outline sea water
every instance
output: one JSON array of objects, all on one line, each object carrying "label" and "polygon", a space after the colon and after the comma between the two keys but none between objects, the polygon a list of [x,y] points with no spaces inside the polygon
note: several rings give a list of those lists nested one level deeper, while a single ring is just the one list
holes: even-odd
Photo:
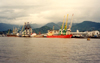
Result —
[{"label": "sea water", "polygon": [[87,39],[70,38],[32,38],[10,37],[0,37],[0,63],[100,63],[100,39],[90,39],[90,41],[87,41]]}]

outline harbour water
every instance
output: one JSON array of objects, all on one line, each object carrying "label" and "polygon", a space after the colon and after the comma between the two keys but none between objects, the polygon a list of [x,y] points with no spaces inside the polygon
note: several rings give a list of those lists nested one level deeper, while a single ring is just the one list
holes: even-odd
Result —
[{"label": "harbour water", "polygon": [[71,38],[70,39],[66,38],[67,39],[63,38],[27,38],[11,37],[0,37],[0,63],[100,63],[100,39],[90,39],[90,41],[87,41],[87,39],[83,39]]}]

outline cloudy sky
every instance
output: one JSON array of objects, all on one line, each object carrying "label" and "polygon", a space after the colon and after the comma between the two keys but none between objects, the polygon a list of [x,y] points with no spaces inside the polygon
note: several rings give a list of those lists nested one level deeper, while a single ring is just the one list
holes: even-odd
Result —
[{"label": "cloudy sky", "polygon": [[64,14],[66,18],[68,13],[70,15],[68,16],[69,18],[68,20],[70,23],[72,15],[74,12],[73,21],[74,23],[81,22],[87,20],[89,21],[100,22],[100,0],[0,0],[0,23],[4,23],[19,24],[24,24],[24,22],[36,23],[41,24],[51,22],[62,22],[64,17]]}]

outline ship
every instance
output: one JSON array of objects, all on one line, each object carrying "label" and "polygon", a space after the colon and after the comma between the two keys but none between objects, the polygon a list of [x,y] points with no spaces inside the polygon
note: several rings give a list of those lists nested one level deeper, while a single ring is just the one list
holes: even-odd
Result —
[{"label": "ship", "polygon": [[40,31],[39,34],[37,34],[34,32],[31,36],[31,37],[36,38],[43,38],[44,37],[43,33],[42,35]]},{"label": "ship", "polygon": [[[64,17],[62,25],[60,31],[59,29],[59,33],[56,35],[55,36],[54,27],[52,28],[54,29],[48,32],[46,37],[49,38],[70,38],[74,35],[70,34],[72,25],[73,13],[72,16],[71,22],[68,29],[67,28],[68,15],[67,13],[67,18],[66,22],[65,27],[64,26],[65,15]],[[62,28],[64,27],[64,29]]]},{"label": "ship", "polygon": [[17,37],[17,35],[15,34],[7,34],[7,37]]},{"label": "ship", "polygon": [[32,29],[30,25],[29,26],[29,22],[25,22],[22,28],[21,32],[21,34],[22,32],[21,37],[31,37],[32,31]]},{"label": "ship", "polygon": [[13,33],[10,33],[10,28],[6,36],[9,37],[17,37],[17,35],[18,29],[13,27]]}]

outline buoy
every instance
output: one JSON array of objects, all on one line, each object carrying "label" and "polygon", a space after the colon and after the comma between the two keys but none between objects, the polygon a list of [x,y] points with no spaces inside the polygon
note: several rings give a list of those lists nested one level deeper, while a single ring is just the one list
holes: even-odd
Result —
[{"label": "buoy", "polygon": [[90,38],[87,38],[88,41],[90,41]]}]

